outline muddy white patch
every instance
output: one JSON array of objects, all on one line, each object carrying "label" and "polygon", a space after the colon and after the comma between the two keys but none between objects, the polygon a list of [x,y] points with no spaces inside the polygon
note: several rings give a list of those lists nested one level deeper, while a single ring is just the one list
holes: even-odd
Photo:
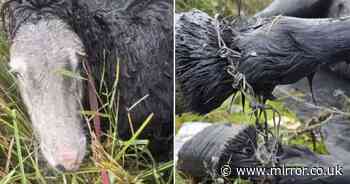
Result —
[{"label": "muddy white patch", "polygon": [[61,20],[42,20],[34,24],[26,24],[21,26],[16,35],[10,49],[11,56],[10,61],[10,65],[12,69],[19,73],[18,84],[21,95],[31,119],[33,128],[40,145],[40,149],[45,158],[50,165],[60,170],[74,170],[78,169],[86,153],[86,138],[83,126],[84,121],[80,114],[82,106],[83,95],[83,81],[76,78],[63,75],[58,72],[64,70],[79,74],[81,71],[81,58],[79,54],[84,53],[84,47],[78,36]]}]

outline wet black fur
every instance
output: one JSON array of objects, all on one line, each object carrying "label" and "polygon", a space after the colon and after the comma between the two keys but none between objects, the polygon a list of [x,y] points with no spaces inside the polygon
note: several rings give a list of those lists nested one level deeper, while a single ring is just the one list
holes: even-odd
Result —
[{"label": "wet black fur", "polygon": [[105,80],[110,88],[116,79],[115,72],[118,63],[120,67],[119,92],[120,97],[118,128],[119,136],[125,139],[129,138],[131,134],[126,114],[126,109],[143,97],[149,94],[148,98],[135,107],[131,112],[132,121],[137,129],[151,113],[155,114],[148,128],[143,132],[142,137],[151,139],[151,149],[159,155],[165,155],[169,160],[171,156],[166,154],[172,150],[173,102],[173,33],[172,28],[173,22],[172,18],[173,6],[171,0],[145,0],[141,1],[135,0],[44,0],[11,0],[3,5],[2,13],[6,21],[5,25],[10,41],[14,38],[19,27],[27,23],[35,23],[43,19],[60,19],[67,23],[73,31],[77,33],[84,45],[87,55],[87,60],[92,66],[95,79],[99,84],[105,61],[107,74]]},{"label": "wet black fur", "polygon": [[234,91],[231,85],[230,75],[225,70],[229,63],[226,58],[221,58],[218,52],[218,39],[213,20],[212,20],[197,11],[184,14],[180,14],[175,26],[175,35],[176,45],[175,49],[176,77],[180,92],[188,109],[200,113],[207,113],[221,105],[223,101],[231,95]]},{"label": "wet black fur", "polygon": [[[209,126],[198,133],[184,144],[178,152],[179,159],[177,163],[177,168],[182,172],[196,178],[205,178],[209,176],[215,177],[215,174],[221,175],[221,167],[225,165],[230,165],[232,169],[239,167],[251,167],[256,166],[259,164],[254,155],[256,147],[256,131],[254,127],[250,126],[233,126],[229,124],[218,124]],[[231,178],[236,172],[232,170]]]},{"label": "wet black fur", "polygon": [[[309,1],[299,0],[288,1],[280,0],[274,0],[270,5],[263,10],[257,13],[255,16],[260,17],[269,17],[281,15],[288,16],[303,18],[335,18],[344,16],[348,16],[350,13],[350,1],[344,0],[329,0],[325,1],[321,0],[307,0]],[[335,65],[330,67],[332,71],[341,77],[350,80],[350,68],[349,59],[347,61],[335,64]]]},{"label": "wet black fur", "polygon": [[[225,33],[223,39],[230,48],[241,53],[242,57],[240,58],[238,71],[244,74],[248,82],[253,88],[256,94],[268,99],[272,97],[272,92],[276,85],[287,84],[293,83],[316,72],[319,67],[344,60],[349,56],[350,46],[350,30],[345,26],[350,25],[350,19],[344,19],[340,20],[332,19],[301,19],[282,16],[276,19],[272,18],[258,19],[254,21],[248,21],[248,25],[243,24],[244,27],[237,27],[237,25],[231,25],[232,28],[238,30],[231,33]],[[220,105],[234,90],[231,86],[230,77],[226,71],[228,64],[227,59],[221,58],[218,54],[219,47],[213,18],[202,12],[197,11],[181,14],[176,24],[176,75],[182,91],[190,110],[201,113],[207,113]]]}]

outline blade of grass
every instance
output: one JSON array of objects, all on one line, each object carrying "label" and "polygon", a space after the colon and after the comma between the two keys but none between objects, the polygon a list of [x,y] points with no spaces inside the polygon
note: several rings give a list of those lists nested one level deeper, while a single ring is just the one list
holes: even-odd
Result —
[{"label": "blade of grass", "polygon": [[82,77],[79,73],[75,73],[71,71],[63,69],[58,70],[56,71],[57,73],[67,77],[76,79],[81,80],[87,80],[86,78]]},{"label": "blade of grass", "polygon": [[173,161],[169,161],[165,163],[160,165],[158,168],[153,168],[149,170],[144,171],[141,175],[140,178],[146,179],[147,178],[148,178],[153,175],[154,170],[157,170],[158,172],[163,171],[170,169],[172,169],[173,165]]},{"label": "blade of grass", "polygon": [[27,181],[24,169],[23,159],[22,155],[20,139],[18,127],[16,117],[16,110],[13,110],[12,113],[13,122],[14,126],[15,138],[16,143],[16,147],[18,155],[19,162],[21,173],[21,182],[22,184],[26,184],[27,182]]},{"label": "blade of grass", "polygon": [[14,170],[13,170],[7,175],[2,179],[0,181],[1,184],[11,184],[9,183],[12,179],[12,177],[16,172],[15,168]]},{"label": "blade of grass", "polygon": [[113,103],[115,100],[115,95],[119,94],[116,92],[118,92],[117,88],[119,81],[119,74],[120,70],[119,65],[119,58],[117,61],[118,65],[117,63],[115,74],[116,78],[113,85],[112,90],[112,96],[110,102],[111,102],[109,108],[112,109],[114,103]]},{"label": "blade of grass", "polygon": [[31,161],[33,167],[35,171],[35,173],[36,179],[40,181],[40,183],[44,184],[48,183],[45,180],[44,176],[42,175],[38,165],[35,159],[33,159],[30,149],[27,145],[24,145],[26,150]]},{"label": "blade of grass", "polygon": [[141,133],[144,129],[151,121],[154,115],[153,112],[152,115],[151,113],[143,123],[141,126],[136,132],[131,139],[127,141],[122,149],[118,154],[116,158],[116,160],[120,160],[120,159],[124,154],[126,150],[127,150],[129,146],[133,144],[133,143]]}]

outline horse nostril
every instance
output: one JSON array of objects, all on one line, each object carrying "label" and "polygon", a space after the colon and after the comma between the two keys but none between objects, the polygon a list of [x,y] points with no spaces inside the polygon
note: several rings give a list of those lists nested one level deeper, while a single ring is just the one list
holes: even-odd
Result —
[{"label": "horse nostril", "polygon": [[57,156],[57,163],[60,163],[56,166],[62,166],[64,169],[64,171],[73,171],[78,169],[81,161],[80,159],[80,155],[78,150],[73,150],[75,149],[64,147],[66,148],[63,148],[59,149]]},{"label": "horse nostril", "polygon": [[60,164],[56,166],[56,169],[62,172],[65,172],[66,169],[65,168],[63,165]]}]

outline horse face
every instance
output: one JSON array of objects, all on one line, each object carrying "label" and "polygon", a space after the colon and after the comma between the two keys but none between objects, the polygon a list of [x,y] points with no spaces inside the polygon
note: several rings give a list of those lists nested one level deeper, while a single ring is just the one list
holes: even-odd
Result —
[{"label": "horse face", "polygon": [[39,142],[41,151],[45,158],[51,166],[61,170],[77,170],[85,155],[86,149],[86,138],[83,127],[83,119],[80,114],[81,104],[83,97],[83,80],[78,77],[72,77],[72,73],[79,74],[81,71],[82,59],[78,56],[84,52],[83,44],[79,38],[66,24],[59,20],[42,20],[34,24],[25,24],[20,27],[17,32],[10,49],[10,65],[12,69],[16,74],[20,93],[29,113],[34,131]]}]

